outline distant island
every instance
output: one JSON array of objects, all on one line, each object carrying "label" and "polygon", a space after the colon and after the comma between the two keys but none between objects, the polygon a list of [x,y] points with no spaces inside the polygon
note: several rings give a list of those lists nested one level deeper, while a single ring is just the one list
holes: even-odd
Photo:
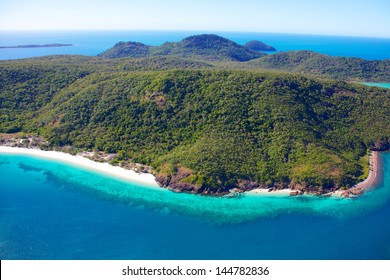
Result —
[{"label": "distant island", "polygon": [[36,44],[26,45],[6,46],[0,46],[0,49],[15,48],[41,48],[58,47],[62,47],[75,46],[72,44],[64,44],[55,43],[51,44],[37,45]]},{"label": "distant island", "polygon": [[118,42],[115,46],[99,55],[100,56],[106,58],[118,58],[131,57],[135,58],[157,56],[167,55],[206,60],[211,61],[237,61],[241,62],[256,59],[267,55],[261,51],[277,51],[274,47],[266,45],[267,44],[257,41],[251,41],[244,45],[239,44],[230,40],[214,34],[203,34],[188,37],[178,42],[167,42],[160,46],[151,46],[138,42]]}]

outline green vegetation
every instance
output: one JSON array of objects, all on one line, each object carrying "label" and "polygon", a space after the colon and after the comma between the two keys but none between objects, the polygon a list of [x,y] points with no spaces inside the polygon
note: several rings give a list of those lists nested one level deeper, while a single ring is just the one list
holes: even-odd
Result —
[{"label": "green vegetation", "polygon": [[150,50],[154,47],[140,43],[136,42],[119,42],[112,48],[108,50],[101,54],[100,55],[101,57],[108,58],[116,58],[131,57],[136,58],[148,56],[150,54]]},{"label": "green vegetation", "polygon": [[[137,61],[132,61],[128,70],[142,70],[204,68],[217,67],[215,68],[230,69],[253,70],[264,69],[303,74],[321,78],[366,82],[377,82],[390,81],[390,60],[366,60],[359,58],[333,57],[309,51],[301,51],[281,52],[270,55],[266,55],[260,51],[275,51],[275,48],[258,41],[251,41],[242,46],[234,42],[216,35],[195,35],[176,43],[166,43],[158,47],[150,46],[135,42],[120,42],[110,49],[101,54],[100,57],[107,58],[136,58],[140,59],[137,66]],[[186,59],[186,62],[182,61],[176,67],[172,67],[174,59],[177,63],[179,58]],[[167,66],[162,60],[169,61]],[[162,68],[158,67],[163,64]]]},{"label": "green vegetation", "polygon": [[[148,69],[153,70],[157,69],[161,59],[166,60],[171,59],[176,60],[180,57],[203,65],[193,64],[189,67],[182,68],[206,68],[214,66],[218,68],[227,69],[255,70],[262,69],[273,70],[310,75],[315,77],[342,80],[358,81],[365,82],[369,81],[374,82],[390,81],[390,60],[377,61],[366,60],[358,58],[333,57],[309,51],[301,51],[281,52],[269,55],[264,54],[260,51],[275,51],[276,49],[261,42],[257,41],[251,41],[242,46],[232,41],[216,35],[197,35],[186,38],[179,42],[175,43],[169,42],[157,47],[144,45],[145,44],[134,42],[120,42],[110,49],[101,54],[100,57],[105,58],[139,58],[140,59],[137,69],[132,70],[146,70],[146,62],[150,66],[155,66]],[[180,66],[174,67],[168,66],[160,69],[180,69]],[[153,59],[146,61],[141,59]]]},{"label": "green vegetation", "polygon": [[247,64],[255,68],[280,70],[297,73],[310,74],[318,77],[342,80],[371,81],[390,81],[390,60],[377,61],[377,60],[370,61],[359,58],[355,58],[333,57],[309,51],[295,51],[291,52],[283,52],[271,55],[255,60],[247,62]]},{"label": "green vegetation", "polygon": [[13,133],[21,130],[21,125],[20,120],[26,118],[30,118],[33,113],[51,100],[55,94],[78,79],[87,75],[91,72],[78,66],[77,64],[67,67],[57,64],[47,64],[43,61],[37,61],[33,63],[19,63],[5,62],[0,64],[0,128],[2,132]]},{"label": "green vegetation", "polygon": [[255,40],[253,40],[248,42],[243,46],[245,47],[252,50],[257,51],[278,51],[273,47],[265,44],[265,43]]},{"label": "green vegetation", "polygon": [[[210,53],[206,51],[205,60],[199,55],[196,60],[172,55],[113,59],[77,56],[55,56],[33,59],[0,62],[0,133],[31,133],[43,136],[52,147],[101,151],[119,154],[113,162],[130,162],[150,165],[162,185],[181,191],[204,193],[224,193],[233,187],[245,190],[260,186],[277,187],[293,186],[306,189],[325,190],[350,187],[367,174],[367,149],[390,149],[390,99],[389,90],[338,81],[324,80],[303,75],[259,70],[267,61],[274,68],[298,71],[292,61],[306,69],[309,61],[329,60],[352,67],[339,69],[338,78],[352,79],[358,77],[353,59],[332,58],[311,53],[282,53],[246,62],[219,61],[215,63],[209,60]],[[376,76],[371,72],[371,79],[385,77],[388,68],[383,66]],[[302,72],[328,77],[331,72]],[[371,63],[378,65],[385,65],[389,61]],[[207,46],[197,47],[201,53]],[[197,44],[193,37],[188,44]],[[306,59],[309,54],[313,60]],[[334,71],[332,67],[325,71]]]},{"label": "green vegetation", "polygon": [[105,58],[116,58],[131,57],[135,58],[151,56],[162,56],[170,55],[182,57],[199,59],[211,61],[246,61],[258,58],[264,56],[265,54],[251,48],[247,48],[232,41],[216,35],[197,35],[186,38],[179,42],[175,43],[169,42],[157,47],[144,45],[145,44],[134,42],[121,42],[117,44],[112,48],[99,55]]}]

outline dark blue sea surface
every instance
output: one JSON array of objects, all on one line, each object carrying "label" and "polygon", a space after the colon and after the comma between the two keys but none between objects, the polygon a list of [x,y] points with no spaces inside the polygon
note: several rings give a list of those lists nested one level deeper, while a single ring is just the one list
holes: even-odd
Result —
[{"label": "dark blue sea surface", "polygon": [[0,259],[386,259],[390,259],[390,153],[383,153],[384,180],[382,184],[358,199],[321,198],[310,196],[293,197],[283,196],[246,195],[235,198],[222,198],[173,193],[167,190],[128,182],[62,162],[24,155],[0,154]]},{"label": "dark blue sea surface", "polygon": [[251,40],[258,40],[273,46],[279,51],[302,50],[310,50],[325,54],[334,56],[357,57],[372,60],[390,59],[390,38],[373,38],[351,37],[309,35],[287,34],[259,33],[250,33],[199,31],[32,31],[28,32],[16,31],[0,31],[0,46],[10,46],[34,44],[48,44],[52,43],[75,44],[71,47],[32,48],[14,49],[0,49],[0,60],[24,58],[48,55],[63,54],[77,54],[94,56],[103,52],[115,44],[120,41],[136,41],[151,45],[160,45],[165,42],[170,41],[176,42],[188,36],[209,33],[213,33],[230,39],[238,43],[243,44]]}]

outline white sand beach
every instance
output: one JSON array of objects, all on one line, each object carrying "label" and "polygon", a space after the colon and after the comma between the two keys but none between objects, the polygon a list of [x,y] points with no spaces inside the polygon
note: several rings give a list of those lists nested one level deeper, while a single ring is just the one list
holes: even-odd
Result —
[{"label": "white sand beach", "polygon": [[270,192],[269,193],[268,189],[255,189],[248,191],[247,194],[255,195],[272,196],[290,196],[290,193],[294,191],[295,190],[288,189],[274,190]]},{"label": "white sand beach", "polygon": [[69,154],[64,153],[55,151],[44,151],[36,149],[17,148],[15,147],[0,146],[0,153],[19,154],[29,155],[62,161],[87,168],[96,171],[131,181],[146,184],[149,186],[159,187],[152,174],[142,173],[138,173],[134,171],[125,169],[117,166],[113,166],[107,163],[96,162],[86,158],[79,155],[74,156]]}]

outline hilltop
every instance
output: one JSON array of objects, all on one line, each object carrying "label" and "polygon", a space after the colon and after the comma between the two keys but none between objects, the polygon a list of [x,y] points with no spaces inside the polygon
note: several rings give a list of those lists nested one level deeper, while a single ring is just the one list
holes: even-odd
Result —
[{"label": "hilltop", "polygon": [[174,56],[212,61],[246,61],[262,57],[266,54],[238,44],[228,39],[212,34],[205,34],[203,35],[197,35],[188,37],[176,43],[168,42],[160,46],[149,46],[141,43],[133,42],[121,42],[117,44],[112,48],[99,55],[100,57],[109,58],[116,58],[131,57],[136,58],[154,56]]}]

